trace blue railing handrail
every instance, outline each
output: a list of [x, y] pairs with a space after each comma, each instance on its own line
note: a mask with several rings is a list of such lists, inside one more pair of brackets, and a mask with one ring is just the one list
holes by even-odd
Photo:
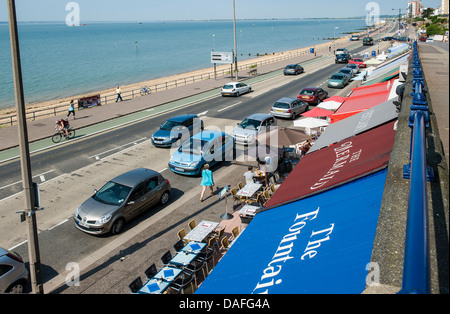
[[410, 164], [405, 166], [404, 177], [410, 179], [410, 184], [408, 210], [405, 243], [405, 249], [402, 288], [399, 293], [411, 294], [415, 293], [420, 294], [427, 294], [431, 293], [430, 274], [429, 251], [428, 217], [427, 194], [427, 172], [426, 149], [426, 128], [429, 127], [429, 117], [427, 101], [424, 95], [424, 79], [418, 52], [417, 42], [415, 42], [413, 48], [413, 81], [413, 91], [411, 94], [413, 97], [409, 119], [409, 125], [412, 129], [411, 136]]

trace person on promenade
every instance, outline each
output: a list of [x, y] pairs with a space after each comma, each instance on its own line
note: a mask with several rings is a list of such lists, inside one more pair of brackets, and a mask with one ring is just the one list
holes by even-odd
[[205, 164], [203, 168], [204, 168], [202, 172], [202, 182], [201, 180], [202, 192], [201, 191], [200, 201], [203, 202], [204, 200], [204, 195], [207, 187], [211, 188], [210, 189], [211, 195], [213, 195], [214, 194], [213, 189], [214, 184], [213, 175], [211, 170], [209, 170], [209, 165], [207, 164]]
[[117, 97], [116, 101], [117, 103], [120, 98], [120, 101], [124, 101], [123, 100], [121, 96], [121, 90], [119, 86], [118, 85], [116, 89]]
[[69, 118], [70, 114], [72, 114], [74, 118], [75, 119], [76, 119], [75, 115], [74, 102], [75, 101], [71, 100], [69, 109], [68, 110], [67, 119]]
[[246, 180], [246, 184], [250, 183], [254, 183], [254, 179], [256, 176], [254, 172], [253, 171], [252, 172], [253, 168], [252, 166], [248, 166], [248, 171], [244, 173], [244, 176]]

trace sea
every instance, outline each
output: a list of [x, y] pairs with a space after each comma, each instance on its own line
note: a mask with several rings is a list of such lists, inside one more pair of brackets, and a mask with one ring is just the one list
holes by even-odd
[[[101, 90], [191, 71], [211, 67], [211, 51], [222, 52], [231, 52], [234, 48], [233, 20], [214, 21], [164, 21], [136, 23], [89, 23], [79, 26], [68, 26], [64, 23], [19, 23], [18, 27], [23, 81], [26, 104], [52, 100]], [[336, 32], [336, 37], [366, 28], [365, 19], [301, 19], [297, 20], [236, 20], [237, 54], [238, 60], [244, 60], [267, 54], [312, 46], [329, 40]], [[8, 23], [0, 23], [0, 110], [15, 106], [14, 91]]]

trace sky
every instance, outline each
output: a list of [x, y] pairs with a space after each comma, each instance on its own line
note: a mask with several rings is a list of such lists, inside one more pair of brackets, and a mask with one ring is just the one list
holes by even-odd
[[[229, 19], [233, 17], [233, 11], [232, 0], [152, 0], [77, 0], [73, 1], [65, 0], [16, 0], [16, 10], [19, 22], [38, 21], [60, 21], [64, 23], [68, 15], [75, 12], [72, 2], [76, 3], [79, 10], [80, 23], [85, 23], [95, 21], [135, 21], [139, 22], [169, 20], [192, 20]], [[353, 0], [236, 0], [236, 19], [307, 18], [336, 18], [365, 16], [374, 10], [370, 9], [366, 10], [366, 6], [373, 2], [377, 3], [380, 9], [380, 14], [397, 15], [400, 7], [406, 13], [407, 0], [381, 0], [375, 1]], [[8, 21], [7, 0], [0, 0], [0, 21]], [[437, 8], [442, 0], [423, 0], [425, 7]], [[65, 11], [68, 4], [70, 9]]]

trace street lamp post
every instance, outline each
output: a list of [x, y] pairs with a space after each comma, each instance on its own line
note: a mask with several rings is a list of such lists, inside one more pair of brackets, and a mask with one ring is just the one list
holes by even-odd
[[40, 258], [35, 209], [35, 201], [31, 170], [30, 154], [29, 150], [24, 97], [21, 67], [17, 25], [17, 20], [15, 8], [15, 0], [7, 0], [8, 8], [11, 46], [12, 63], [14, 80], [15, 96], [17, 111], [19, 138], [20, 159], [22, 174], [22, 182], [24, 194], [25, 209], [24, 214], [28, 232], [28, 245], [29, 263], [32, 291], [36, 294], [42, 294], [43, 290]]
[[236, 29], [236, 23], [235, 4], [235, 0], [233, 0], [233, 20], [234, 38], [234, 59], [236, 75], [236, 81], [238, 81], [239, 77], [238, 72], [237, 53], [237, 48]]
[[339, 27], [334, 27], [334, 35], [333, 39], [334, 49], [334, 54], [336, 51], [336, 36], [335, 34], [337, 29], [339, 29]]

